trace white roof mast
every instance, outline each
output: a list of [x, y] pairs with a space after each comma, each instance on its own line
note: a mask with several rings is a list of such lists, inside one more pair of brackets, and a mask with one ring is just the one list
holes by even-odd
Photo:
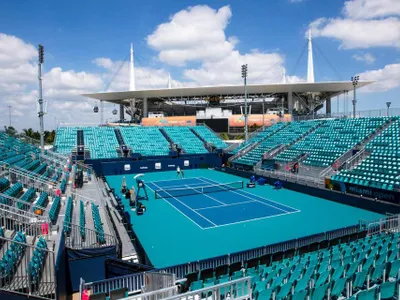
[[307, 82], [309, 83], [313, 83], [315, 82], [314, 77], [314, 71], [313, 60], [312, 41], [311, 29], [309, 29], [308, 42], [308, 59], [307, 78]]

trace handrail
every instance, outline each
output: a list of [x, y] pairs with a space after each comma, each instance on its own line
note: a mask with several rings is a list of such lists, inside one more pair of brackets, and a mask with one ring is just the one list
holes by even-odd
[[346, 162], [344, 168], [345, 170], [349, 170], [355, 163], [356, 159], [357, 160], [357, 162], [361, 155], [361, 159], [363, 159], [365, 154], [369, 155], [370, 153], [363, 148], [364, 149], [362, 149], [352, 157], [348, 160]]
[[247, 146], [242, 149], [237, 153], [229, 158], [228, 161], [231, 162], [234, 160], [235, 160], [241, 156], [246, 154], [247, 152], [251, 151], [259, 145], [259, 142], [254, 142], [247, 145]]
[[[49, 210], [45, 208], [32, 203], [30, 203], [26, 202], [14, 197], [6, 195], [7, 194], [1, 193], [0, 192], [0, 197], [5, 198], [12, 201], [13, 205], [15, 203], [19, 203], [26, 207], [28, 207], [28, 210], [30, 210], [35, 206], [39, 208], [43, 211], [47, 211]], [[5, 204], [1, 203], [0, 206], [2, 205], [6, 205], [10, 207], [10, 205]], [[18, 209], [17, 207], [16, 209]]]
[[[297, 249], [311, 244], [334, 239], [359, 232], [362, 230], [358, 224], [354, 225], [316, 234], [271, 245], [256, 248], [236, 253], [229, 254], [222, 256], [203, 260], [195, 262], [191, 262], [179, 265], [158, 269], [159, 272], [171, 273], [176, 275], [177, 280], [184, 279], [187, 274], [205, 269], [214, 268], [223, 265], [230, 265], [238, 262], [243, 263], [250, 259], [256, 258], [265, 255], [272, 255], [275, 253], [285, 251], [292, 249]], [[129, 285], [132, 281], [137, 282], [143, 280], [140, 274], [132, 274], [99, 281], [91, 283], [91, 285], [114, 286], [119, 286], [120, 284]]]

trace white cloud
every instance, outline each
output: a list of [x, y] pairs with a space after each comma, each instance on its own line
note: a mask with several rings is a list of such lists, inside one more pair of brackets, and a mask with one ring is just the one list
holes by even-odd
[[[194, 6], [180, 11], [173, 15], [169, 22], [159, 25], [153, 33], [146, 38], [149, 46], [158, 51], [158, 59], [171, 65], [183, 66], [188, 62], [194, 61], [199, 63], [197, 67], [186, 68], [183, 72], [184, 79], [189, 81], [184, 85], [222, 85], [237, 84], [242, 82], [240, 69], [242, 64], [248, 63], [249, 67], [249, 82], [253, 83], [270, 82], [280, 82], [282, 78], [281, 72], [284, 62], [284, 57], [278, 53], [270, 53], [260, 50], [254, 50], [248, 53], [241, 53], [234, 47], [239, 41], [235, 36], [227, 37], [225, 31], [232, 15], [230, 7], [225, 6], [215, 10], [207, 6]], [[291, 80], [300, 80], [294, 76]], [[103, 65], [108, 62], [98, 61]]]
[[7, 69], [18, 67], [20, 65], [30, 61], [37, 56], [37, 52], [34, 46], [26, 43], [22, 40], [14, 36], [3, 34], [5, 33], [0, 33], [0, 69], [6, 68]]
[[282, 66], [284, 59], [280, 54], [274, 53], [264, 53], [256, 51], [243, 55], [238, 52], [240, 51], [233, 51], [226, 57], [216, 62], [204, 62], [199, 69], [185, 69], [184, 74], [185, 78], [195, 82], [199, 85], [221, 85], [240, 84], [243, 80], [241, 77], [241, 65], [248, 64], [248, 82], [251, 83], [280, 82], [282, 78]]
[[400, 0], [350, 0], [345, 2], [343, 12], [346, 17], [354, 19], [363, 19], [378, 18], [382, 17], [400, 15]]
[[172, 16], [169, 22], [159, 25], [153, 33], [147, 37], [147, 41], [148, 45], [159, 52], [158, 57], [160, 60], [171, 65], [182, 66], [191, 61], [214, 60], [222, 59], [232, 51], [237, 41], [235, 37], [227, 38], [224, 31], [232, 15], [230, 7], [226, 5], [217, 11], [207, 6], [199, 5], [182, 10]]
[[339, 18], [331, 19], [320, 18], [310, 24], [312, 31], [314, 37], [326, 37], [335, 39], [341, 41], [341, 48], [348, 49], [378, 47], [400, 47], [400, 22], [399, 18], [393, 17], [384, 19], [372, 20], [346, 19]]
[[375, 58], [371, 53], [367, 53], [360, 55], [361, 54], [356, 54], [351, 57], [357, 61], [362, 61], [366, 63], [366, 64], [370, 64], [374, 63], [376, 59]]
[[368, 92], [383, 92], [400, 86], [400, 64], [390, 64], [381, 69], [365, 71], [365, 72], [359, 74], [361, 80], [370, 81], [376, 81], [376, 82], [361, 89], [361, 91]]

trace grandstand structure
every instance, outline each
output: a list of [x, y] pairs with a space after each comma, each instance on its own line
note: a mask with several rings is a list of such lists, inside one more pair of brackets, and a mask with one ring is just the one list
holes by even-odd
[[[37, 141], [0, 134], [0, 299], [66, 299], [72, 297], [83, 299], [257, 299], [400, 299], [400, 116], [332, 117], [330, 98], [355, 88], [351, 82], [314, 83], [311, 35], [308, 40], [309, 48], [308, 83], [248, 85], [249, 96], [256, 112], [268, 97], [285, 106], [290, 114], [287, 118], [283, 115], [251, 133], [248, 140], [230, 145], [205, 123], [197, 122], [195, 116], [172, 123], [122, 124], [64, 124], [58, 127], [54, 143], [50, 149], [40, 151]], [[161, 106], [170, 107], [169, 114], [191, 113], [198, 109], [217, 105], [221, 108], [234, 103], [239, 111], [243, 95], [242, 86], [203, 87], [136, 91], [134, 83], [133, 50], [131, 48], [130, 91], [86, 95], [95, 99], [120, 104], [120, 122], [126, 109], [132, 115], [139, 110], [142, 117]], [[309, 117], [324, 104], [327, 113], [324, 118], [296, 121], [290, 117], [295, 110]], [[370, 82], [358, 82], [362, 86]]]
[[[244, 87], [239, 85], [233, 86], [180, 87], [176, 88], [171, 87], [170, 77], [168, 77], [168, 88], [145, 90], [137, 90], [135, 83], [134, 53], [132, 43], [130, 53], [129, 91], [92, 93], [82, 95], [100, 102], [101, 123], [103, 123], [103, 103], [108, 102], [119, 106], [119, 122], [125, 122], [125, 112], [131, 116], [132, 121], [136, 115], [140, 118], [146, 118], [153, 114], [157, 115], [161, 112], [162, 116], [170, 116], [195, 115], [199, 112], [211, 107], [217, 107], [228, 110], [232, 114], [243, 114], [243, 108], [247, 98], [253, 114], [264, 114], [268, 110], [278, 111], [298, 116], [313, 115], [325, 105], [326, 116], [332, 116], [332, 98], [341, 96], [347, 97], [347, 93], [355, 88], [352, 81], [325, 82], [315, 82], [312, 38], [310, 30], [308, 40], [307, 78], [306, 82], [291, 83], [287, 81], [286, 74], [283, 69], [283, 77], [281, 83], [265, 84], [250, 84], [246, 86], [247, 94], [244, 93]], [[371, 81], [361, 81], [357, 83], [359, 88], [372, 83]], [[97, 105], [95, 111], [99, 111]], [[117, 109], [113, 113], [117, 114]]]
[[[55, 299], [77, 292], [90, 294], [91, 299], [111, 297], [116, 299], [152, 296], [160, 298], [219, 297], [270, 299], [384, 298], [399, 297], [400, 230], [399, 179], [398, 157], [400, 118], [394, 117], [332, 118], [304, 121], [281, 122], [252, 133], [249, 140], [236, 147], [229, 146], [207, 125], [179, 126], [59, 126], [53, 149], [42, 153], [34, 144], [4, 134], [0, 135], [2, 170], [0, 181], [0, 253], [1, 295]], [[128, 188], [135, 185], [133, 175], [144, 172], [145, 184], [150, 193], [144, 216], [139, 216], [120, 190], [123, 175]], [[255, 194], [238, 178], [249, 178], [253, 175], [271, 184], [280, 179], [288, 194], [282, 196], [270, 187], [257, 186]], [[255, 225], [261, 230], [281, 222], [298, 223], [295, 229], [270, 230], [269, 237], [248, 231]], [[314, 226], [305, 220], [325, 211], [343, 212], [341, 220], [324, 216], [325, 223]], [[231, 239], [237, 234], [248, 236], [249, 240], [221, 243], [213, 230]], [[186, 246], [205, 239], [219, 247], [199, 246], [187, 253]], [[176, 179], [176, 169], [178, 165], [185, 170], [185, 179]], [[297, 171], [293, 172], [294, 163], [299, 165]], [[180, 234], [170, 234], [176, 228]]]

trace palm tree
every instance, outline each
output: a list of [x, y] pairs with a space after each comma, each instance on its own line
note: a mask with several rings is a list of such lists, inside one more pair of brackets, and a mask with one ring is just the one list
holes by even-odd
[[23, 129], [24, 134], [28, 137], [31, 137], [32, 138], [34, 134], [34, 132], [32, 128], [28, 128], [30, 129]]

